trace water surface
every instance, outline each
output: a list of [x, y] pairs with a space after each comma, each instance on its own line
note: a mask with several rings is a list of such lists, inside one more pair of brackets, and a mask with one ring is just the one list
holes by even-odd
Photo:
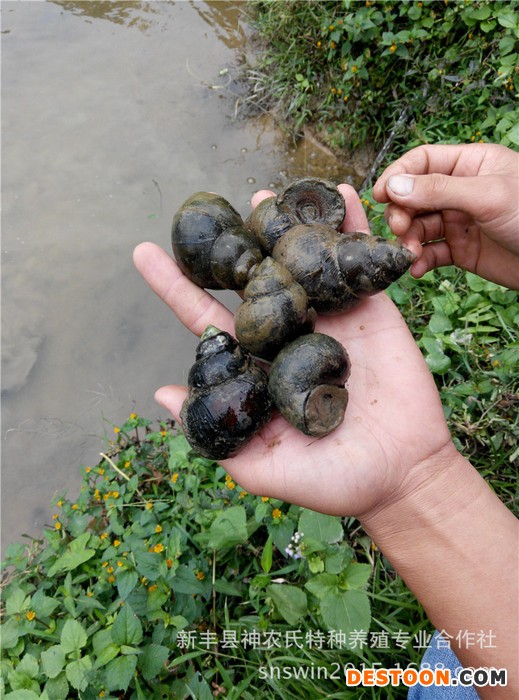
[[[113, 431], [132, 411], [153, 419], [168, 417], [153, 401], [154, 390], [165, 383], [185, 383], [196, 342], [140, 279], [131, 262], [132, 248], [143, 240], [153, 240], [168, 249], [170, 224], [177, 207], [196, 190], [214, 190], [227, 198], [246, 216], [253, 191], [308, 173], [342, 179], [335, 162], [306, 141], [294, 150], [269, 119], [235, 120], [237, 48], [244, 45], [250, 32], [240, 15], [240, 2], [66, 2], [2, 2], [2, 157], [3, 205], [2, 273], [3, 299], [2, 544], [19, 539], [22, 533], [38, 537], [44, 524], [52, 523], [50, 502], [57, 492], [77, 493], [83, 466], [95, 463]], [[219, 295], [235, 305], [230, 292]]]

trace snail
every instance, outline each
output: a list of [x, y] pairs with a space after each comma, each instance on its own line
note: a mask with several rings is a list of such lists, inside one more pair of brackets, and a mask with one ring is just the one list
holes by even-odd
[[330, 313], [348, 310], [357, 305], [362, 299], [385, 289], [408, 269], [416, 256], [397, 242], [359, 232], [341, 233], [326, 225], [320, 224], [302, 224], [292, 228], [279, 239], [272, 252], [273, 258], [287, 268], [295, 280], [303, 286], [308, 295], [310, 304], [317, 312]]
[[233, 337], [213, 326], [208, 326], [202, 335], [196, 351], [196, 360], [189, 373], [188, 380], [189, 395], [183, 404], [180, 415], [185, 436], [193, 450], [200, 455], [212, 459], [224, 459], [231, 456], [270, 420], [272, 404], [268, 389], [268, 379], [266, 373], [254, 364], [251, 357]]
[[334, 184], [326, 180], [308, 177], [297, 180], [290, 184], [276, 197], [270, 197], [260, 202], [245, 222], [266, 253], [270, 254], [277, 241], [294, 225], [316, 223], [327, 224], [336, 229], [340, 228], [345, 216], [346, 209], [344, 199], [340, 192]]
[[283, 346], [298, 336], [312, 332], [315, 324], [316, 312], [308, 305], [308, 297], [302, 286], [294, 281], [288, 270], [268, 256], [256, 268], [244, 291], [244, 301], [238, 308], [235, 315], [235, 330], [238, 341], [252, 354], [266, 360], [272, 360]]
[[211, 289], [244, 289], [251, 270], [264, 258], [256, 240], [246, 228], [242, 218], [226, 199], [219, 195], [206, 192], [198, 192], [186, 200], [175, 215], [172, 227], [172, 245], [175, 258], [185, 275], [200, 287]]
[[351, 364], [345, 349], [338, 341], [331, 337], [320, 333], [314, 333], [299, 337], [280, 351], [272, 364], [269, 379], [269, 388], [273, 401], [281, 413], [289, 423], [307, 435], [319, 437], [325, 436], [333, 430], [342, 422], [348, 401], [348, 393], [344, 385], [350, 374]]

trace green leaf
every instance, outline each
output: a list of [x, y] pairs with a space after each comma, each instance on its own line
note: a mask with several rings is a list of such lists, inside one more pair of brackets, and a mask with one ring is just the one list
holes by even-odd
[[339, 518], [334, 516], [326, 515], [305, 509], [301, 513], [299, 520], [298, 529], [304, 536], [325, 544], [329, 544], [339, 542], [343, 537], [343, 529]]
[[40, 619], [51, 615], [59, 605], [59, 602], [53, 598], [45, 595], [43, 589], [39, 589], [32, 597], [31, 605], [31, 609], [37, 611], [38, 616]]
[[32, 690], [24, 689], [18, 689], [3, 695], [3, 700], [40, 700], [40, 693]]
[[149, 581], [154, 582], [161, 574], [161, 569], [162, 559], [159, 554], [152, 552], [137, 552], [135, 555], [136, 564], [139, 577], [146, 577]]
[[272, 566], [273, 551], [273, 547], [272, 538], [273, 537], [269, 536], [263, 548], [260, 562], [263, 570], [267, 575], [270, 571]]
[[14, 648], [17, 644], [21, 633], [22, 632], [20, 623], [13, 617], [4, 624], [0, 626], [0, 636], [2, 647], [5, 650]]
[[89, 656], [86, 656], [71, 662], [66, 667], [66, 676], [71, 686], [77, 690], [84, 691], [88, 685], [88, 675], [92, 667], [92, 662]]
[[86, 644], [87, 640], [87, 634], [83, 626], [77, 620], [69, 619], [65, 623], [61, 633], [60, 640], [61, 647], [65, 654], [76, 652], [83, 648]]
[[433, 313], [430, 319], [428, 326], [430, 330], [433, 334], [442, 333], [452, 330], [453, 326], [451, 320], [446, 316], [440, 313]]
[[42, 651], [41, 656], [42, 667], [45, 674], [52, 679], [59, 675], [63, 669], [65, 664], [65, 653], [61, 645], [53, 645], [46, 650]]
[[130, 570], [124, 570], [119, 573], [116, 580], [116, 584], [119, 595], [122, 600], [125, 600], [135, 587], [138, 581], [138, 576], [136, 571]]
[[243, 506], [234, 506], [219, 514], [213, 522], [208, 532], [200, 534], [196, 539], [211, 549], [221, 550], [245, 542], [247, 538], [246, 513]]
[[428, 366], [431, 371], [436, 374], [445, 374], [451, 366], [451, 361], [449, 357], [440, 351], [436, 351], [436, 352], [428, 354], [425, 359]]
[[289, 624], [294, 625], [303, 617], [306, 615], [308, 610], [306, 594], [299, 588], [295, 586], [282, 584], [272, 584], [266, 588], [267, 593], [271, 598], [277, 610], [281, 615]]
[[49, 679], [45, 685], [44, 689], [48, 696], [48, 700], [67, 700], [69, 697], [69, 685], [64, 672], [55, 678]]
[[170, 649], [162, 645], [154, 644], [150, 644], [144, 647], [143, 652], [139, 659], [139, 666], [142, 672], [144, 679], [149, 681], [155, 679], [163, 669], [165, 661], [166, 661], [170, 653]]
[[111, 661], [106, 668], [106, 688], [109, 690], [121, 690], [125, 691], [128, 687], [130, 683], [137, 664], [137, 655], [128, 655], [126, 656], [121, 656]]
[[16, 589], [11, 592], [6, 601], [6, 611], [7, 615], [12, 615], [19, 614], [29, 609], [30, 602], [30, 596], [27, 596], [23, 590], [19, 589]]
[[143, 629], [140, 621], [129, 604], [125, 604], [118, 613], [112, 628], [112, 638], [114, 642], [120, 646], [125, 645], [139, 645], [143, 638]]
[[85, 562], [92, 558], [96, 554], [96, 550], [92, 549], [86, 549], [79, 551], [73, 551], [71, 542], [70, 549], [63, 554], [50, 568], [48, 572], [48, 577], [53, 577], [58, 573], [62, 573], [66, 571], [70, 571], [75, 569]]
[[176, 593], [181, 593], [190, 595], [195, 594], [204, 594], [206, 591], [206, 585], [197, 579], [194, 571], [185, 565], [180, 565], [177, 570], [175, 575], [170, 584], [172, 589]]
[[363, 563], [351, 562], [346, 569], [344, 573], [341, 577], [341, 585], [347, 585], [348, 588], [357, 589], [363, 589], [366, 585], [372, 573], [371, 565]]
[[104, 666], [107, 664], [119, 654], [120, 649], [119, 645], [112, 642], [108, 645], [99, 653], [97, 657], [94, 665], [96, 669]]
[[337, 575], [329, 573], [322, 573], [310, 579], [305, 585], [305, 586], [312, 594], [318, 598], [323, 599], [328, 596], [337, 594], [339, 580]]
[[[363, 591], [353, 589], [330, 595], [321, 600], [320, 609], [323, 621], [329, 630], [342, 631], [345, 635], [348, 643], [350, 634], [355, 631], [368, 631], [370, 626], [371, 616], [369, 601], [367, 594]], [[352, 647], [347, 643], [348, 648]]]

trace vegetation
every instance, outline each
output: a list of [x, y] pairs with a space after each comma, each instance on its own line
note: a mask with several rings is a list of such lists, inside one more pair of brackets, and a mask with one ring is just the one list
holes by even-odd
[[306, 122], [321, 130], [321, 136], [337, 149], [354, 149], [370, 141], [380, 149], [394, 128], [393, 155], [418, 144], [438, 141], [449, 142], [491, 141], [514, 147], [519, 146], [519, 113], [516, 100], [519, 83], [517, 40], [519, 36], [518, 1], [426, 0], [422, 2], [362, 1], [349, 0], [335, 1], [254, 0], [249, 6], [264, 49], [249, 76], [254, 85], [253, 98], [265, 108], [276, 109], [296, 134]]
[[[1, 694], [7, 700], [123, 699], [205, 698], [378, 698], [370, 688], [345, 689], [342, 670], [346, 664], [391, 667], [419, 662], [432, 630], [422, 609], [354, 519], [325, 516], [286, 503], [245, 493], [216, 463], [192, 454], [183, 435], [171, 423], [155, 426], [133, 413], [116, 432], [99, 464], [85, 468], [82, 486], [76, 500], [62, 494], [55, 502], [53, 521], [40, 541], [10, 545], [3, 563]], [[305, 121], [324, 124], [323, 131], [337, 148], [371, 139], [381, 146], [393, 132], [389, 158], [404, 148], [427, 141], [493, 140], [517, 147], [517, 111], [512, 98], [517, 86], [517, 2], [282, 2], [253, 2], [259, 28], [269, 48], [255, 72], [256, 98], [282, 107], [296, 132]], [[415, 281], [407, 275], [388, 290], [409, 324], [435, 378], [456, 445], [481, 472], [508, 507], [517, 512], [518, 415], [519, 309], [517, 294], [465, 272], [446, 268]], [[363, 196], [374, 234], [387, 235], [382, 206], [374, 202], [368, 190]], [[407, 688], [384, 688], [384, 698], [405, 698]]]

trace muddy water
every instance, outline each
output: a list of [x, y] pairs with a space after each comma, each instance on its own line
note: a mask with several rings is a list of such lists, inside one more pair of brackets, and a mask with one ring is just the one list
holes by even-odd
[[[2, 2], [3, 209], [2, 266], [3, 301], [2, 544], [20, 539], [23, 533], [36, 537], [51, 520], [50, 502], [54, 495], [65, 490], [72, 497], [79, 487], [82, 466], [95, 463], [107, 437], [133, 411], [153, 419], [167, 417], [153, 401], [153, 389], [165, 383], [185, 383], [196, 341], [149, 290], [132, 267], [131, 254], [136, 243], [150, 239], [168, 248], [170, 223], [177, 206], [194, 191], [206, 189], [224, 194], [245, 216], [253, 191], [308, 173], [345, 179], [336, 162], [307, 140], [292, 150], [269, 120], [235, 120], [236, 48], [246, 42], [249, 31], [240, 16], [240, 2], [64, 2]], [[220, 296], [235, 304], [229, 292]]]

